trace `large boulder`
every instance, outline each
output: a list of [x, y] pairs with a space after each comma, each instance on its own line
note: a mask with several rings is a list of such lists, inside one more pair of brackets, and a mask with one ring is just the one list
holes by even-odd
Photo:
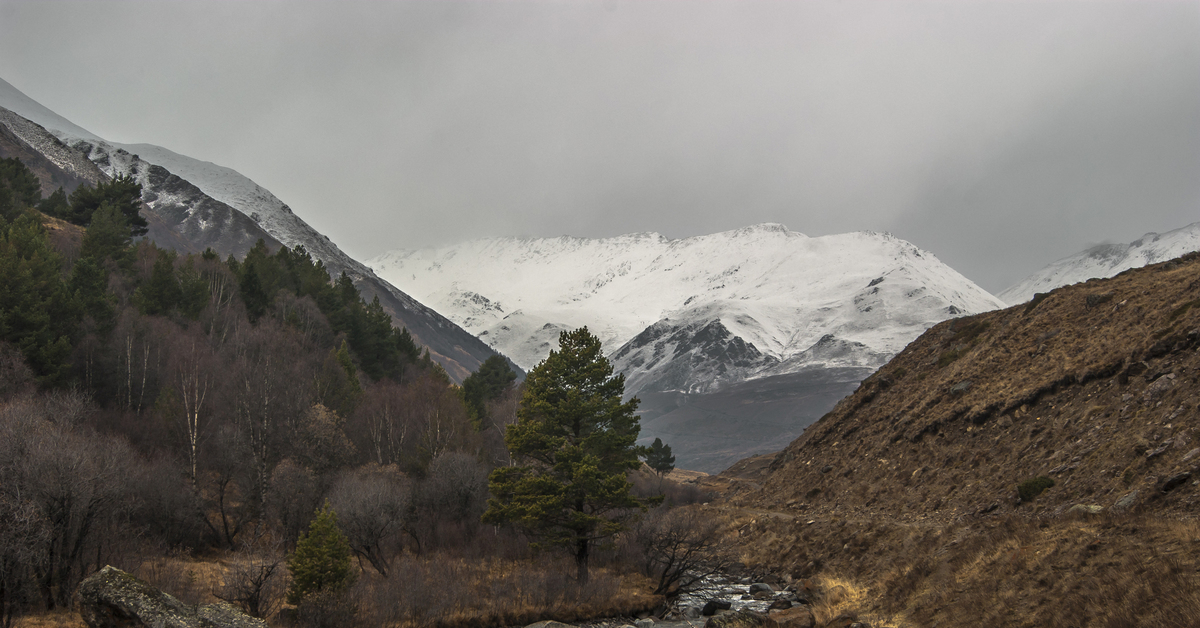
[[232, 606], [223, 602], [195, 607], [187, 605], [170, 595], [125, 572], [110, 566], [106, 566], [82, 582], [78, 591], [80, 614], [85, 623], [92, 628], [268, 628], [264, 621], [249, 616]]

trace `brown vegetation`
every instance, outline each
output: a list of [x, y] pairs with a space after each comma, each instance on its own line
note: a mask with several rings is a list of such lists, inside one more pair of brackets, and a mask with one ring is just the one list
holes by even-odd
[[920, 337], [767, 465], [748, 460], [722, 475], [727, 502], [718, 509], [737, 518], [744, 562], [798, 578], [839, 577], [862, 594], [853, 604], [873, 625], [1098, 626], [1200, 626], [1196, 515], [1200, 514], [1200, 308], [1192, 307], [1200, 290], [1200, 254], [1058, 290], [1024, 305], [939, 324]]

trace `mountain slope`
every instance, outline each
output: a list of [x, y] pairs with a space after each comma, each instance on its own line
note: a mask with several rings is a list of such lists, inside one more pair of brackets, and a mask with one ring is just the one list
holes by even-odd
[[24, 95], [8, 83], [0, 79], [0, 124], [66, 170], [81, 154], [108, 177], [120, 174], [134, 176], [143, 186], [143, 199], [153, 216], [150, 237], [167, 246], [195, 252], [210, 246], [223, 255], [243, 255], [260, 237], [273, 247], [302, 245], [336, 275], [346, 271], [367, 300], [377, 297], [398, 325], [405, 326], [417, 341], [430, 349], [432, 356], [459, 382], [495, 352], [473, 336], [378, 277], [370, 269], [343, 253], [339, 248], [293, 213], [289, 207], [263, 188], [234, 170], [174, 153], [161, 147], [146, 144], [124, 145], [108, 142], [72, 123]]
[[528, 369], [553, 349], [559, 331], [585, 325], [602, 340], [617, 370], [627, 375], [627, 391], [712, 391], [727, 383], [803, 370], [815, 366], [875, 368], [927, 327], [948, 317], [995, 308], [1001, 303], [926, 252], [889, 235], [864, 232], [811, 238], [780, 225], [766, 224], [713, 235], [671, 240], [657, 234], [636, 234], [604, 239], [484, 239], [438, 249], [391, 252], [368, 261], [380, 275], [432, 305]]
[[1038, 271], [997, 295], [1003, 302], [1013, 305], [1026, 302], [1039, 292], [1048, 292], [1055, 288], [1096, 278], [1111, 277], [1123, 271], [1171, 259], [1189, 252], [1200, 250], [1200, 221], [1163, 234], [1149, 233], [1128, 244], [1102, 244], [1057, 261]]
[[872, 625], [1093, 626], [1140, 625], [1194, 626], [1200, 614], [1200, 562], [1197, 558], [1195, 520], [1200, 508], [1200, 252], [1100, 280], [1060, 288], [1026, 304], [941, 323], [920, 336], [784, 450], [773, 456], [739, 462], [722, 476], [727, 498], [713, 507], [735, 516], [737, 553], [749, 566], [815, 582], [836, 575], [836, 585], [865, 594], [850, 610]]

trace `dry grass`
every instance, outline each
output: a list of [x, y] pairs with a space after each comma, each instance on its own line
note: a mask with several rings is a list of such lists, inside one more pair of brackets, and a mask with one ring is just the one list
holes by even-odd
[[[799, 521], [757, 516], [754, 524], [743, 523], [744, 558], [749, 566], [808, 580], [820, 594], [813, 609], [819, 625], [847, 612], [874, 626], [982, 626], [1039, 628], [1049, 626], [1119, 628], [1135, 626], [1200, 627], [1200, 522], [1140, 513], [1031, 517], [1016, 515], [942, 524], [915, 525], [895, 522]], [[766, 543], [765, 539], [790, 539], [790, 549]]]
[[894, 616], [881, 612], [874, 602], [879, 596], [880, 591], [871, 589], [851, 579], [835, 575], [825, 574], [814, 579], [815, 588], [822, 593], [812, 605], [813, 616], [818, 626], [825, 625], [839, 617], [853, 617], [856, 621], [865, 622], [874, 628], [907, 628], [908, 624]]
[[18, 617], [15, 621], [15, 628], [87, 628], [85, 624], [77, 612], [70, 610], [59, 610], [54, 612]]
[[400, 561], [391, 578], [366, 577], [356, 587], [361, 623], [401, 628], [420, 626], [467, 627], [522, 625], [547, 619], [569, 622], [604, 616], [626, 616], [653, 609], [662, 599], [648, 594], [652, 584], [640, 576], [620, 575], [606, 569], [593, 569], [589, 584], [581, 589], [573, 581], [573, 563], [547, 557], [531, 561], [477, 560], [451, 559], [444, 557], [406, 557]]

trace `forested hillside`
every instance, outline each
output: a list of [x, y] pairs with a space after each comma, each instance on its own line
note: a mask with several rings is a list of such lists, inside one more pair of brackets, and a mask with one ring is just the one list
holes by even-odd
[[[385, 486], [396, 528], [419, 547], [434, 548], [475, 524], [485, 497], [487, 469], [505, 456], [497, 428], [487, 410], [515, 393], [504, 361], [494, 361], [487, 385], [471, 380], [470, 411], [461, 392], [375, 301], [366, 303], [345, 273], [335, 279], [301, 247], [270, 250], [261, 241], [242, 259], [220, 259], [214, 252], [182, 256], [144, 239], [139, 185], [126, 177], [43, 198], [36, 177], [17, 159], [0, 160], [0, 378], [0, 544], [0, 625], [28, 609], [68, 607], [80, 577], [107, 563], [137, 566], [150, 555], [228, 549], [259, 557], [264, 542], [276, 565], [324, 498], [334, 502], [351, 525]], [[350, 535], [355, 550], [385, 573], [390, 550], [376, 546], [388, 539]]]
[[[664, 514], [668, 505], [697, 500], [700, 494], [642, 473], [623, 474], [637, 463], [637, 421], [628, 427], [621, 466], [604, 485], [625, 495], [622, 512], [601, 518], [604, 533], [580, 542], [599, 546], [632, 518], [669, 496], [628, 534], [596, 556], [586, 586], [572, 583], [579, 571], [562, 556], [535, 554], [526, 531], [482, 524], [492, 469], [513, 468], [503, 432], [519, 416], [517, 377], [503, 357], [493, 355], [458, 387], [375, 300], [367, 304], [345, 272], [336, 279], [302, 247], [272, 249], [261, 240], [241, 259], [164, 250], [147, 238], [140, 183], [128, 176], [43, 197], [37, 177], [15, 158], [0, 162], [0, 440], [0, 626], [44, 612], [68, 612], [81, 579], [111, 564], [195, 604], [225, 599], [253, 616], [278, 620], [286, 598], [291, 619], [304, 626], [407, 625], [511, 625], [550, 616], [564, 619], [622, 614], [655, 607], [662, 593], [679, 588], [678, 560], [661, 560], [668, 542], [685, 533], [711, 545], [717, 525]], [[332, 559], [339, 578], [329, 580]]]

